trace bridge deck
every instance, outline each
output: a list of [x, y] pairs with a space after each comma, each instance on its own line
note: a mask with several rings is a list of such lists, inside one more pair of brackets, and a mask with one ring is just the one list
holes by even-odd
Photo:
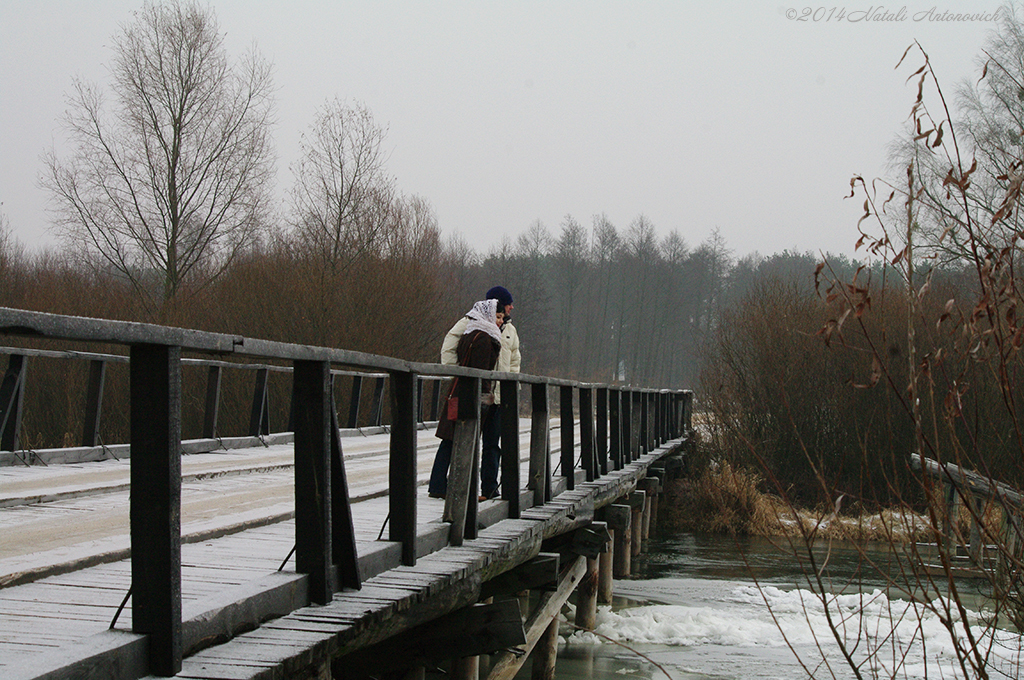
[[[59, 668], [112, 645], [132, 643], [130, 598], [112, 632], [106, 632], [129, 588], [127, 460], [44, 467], [0, 469], [0, 584], [22, 584], [0, 587], [0, 673], [6, 677], [34, 677], [44, 669]], [[595, 484], [558, 497], [542, 509], [524, 510], [523, 520], [507, 520], [507, 504], [498, 500], [480, 504], [480, 523], [491, 527], [460, 548], [445, 548], [448, 525], [440, 521], [444, 501], [427, 498], [425, 486], [437, 441], [428, 431], [419, 433], [418, 482], [419, 553], [424, 556], [414, 568], [399, 567], [399, 545], [379, 539], [387, 513], [387, 434], [344, 438], [343, 447], [364, 586], [358, 593], [347, 592], [312, 616], [308, 607], [233, 642], [234, 647], [218, 646], [191, 657], [179, 677], [252, 677], [288, 666], [278, 655], [304, 660], [315, 649], [331, 654], [359, 629], [356, 620], [395, 614], [412, 606], [429, 590], [436, 591], [472, 574], [480, 574], [497, 556], [519, 545], [540, 543], [548, 519], [571, 513], [580, 500], [590, 500], [603, 487], [615, 486], [619, 477], [635, 477], [639, 461]], [[236, 616], [239, 605], [285, 614], [302, 605], [304, 594], [289, 553], [294, 544], [292, 450], [290, 443], [267, 447], [184, 456], [183, 464], [182, 519], [182, 603], [187, 639], [189, 622]], [[247, 660], [233, 658], [256, 639], [260, 652], [249, 650]], [[523, 480], [527, 480], [527, 446], [523, 446]], [[523, 492], [523, 509], [531, 506], [530, 492]], [[560, 451], [552, 450], [552, 465], [557, 467]], [[522, 421], [523, 433], [530, 430], [529, 420]]]

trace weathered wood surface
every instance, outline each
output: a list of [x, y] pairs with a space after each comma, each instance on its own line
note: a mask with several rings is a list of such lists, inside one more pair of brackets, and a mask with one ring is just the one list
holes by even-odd
[[[379, 539], [388, 512], [386, 455], [377, 456], [346, 438], [345, 463], [353, 501], [353, 523], [364, 579], [362, 590], [337, 592], [329, 605], [308, 607], [308, 579], [294, 573], [294, 557], [287, 558], [295, 541], [294, 522], [287, 519], [236, 533], [238, 520], [223, 521], [188, 502], [192, 486], [212, 484], [220, 495], [239, 493], [253, 478], [237, 451], [183, 458], [181, 585], [185, 658], [179, 678], [279, 677], [347, 650], [358, 650], [478, 600], [483, 583], [538, 555], [543, 540], [591, 522], [595, 508], [636, 487], [645, 467], [658, 456], [647, 457], [594, 483], [578, 483], [574, 491], [561, 493], [543, 508], [529, 508], [533, 493], [521, 489], [522, 519], [501, 519], [508, 502], [481, 503], [480, 520], [489, 526], [462, 546], [443, 548], [448, 526], [439, 522], [443, 503], [427, 498], [423, 486], [417, 488], [419, 558], [415, 567], [401, 567], [401, 545]], [[106, 631], [130, 583], [130, 568], [125, 561], [115, 561], [0, 590], [0, 677], [23, 678], [74, 658], [84, 659], [97, 677], [113, 676], [139, 662], [130, 652], [117, 658], [118, 668], [111, 668], [111, 647], [139, 650], [145, 637], [131, 635], [133, 606], [129, 600], [113, 631]], [[46, 522], [88, 524], [89, 504], [114, 517], [126, 511], [126, 490], [98, 496], [81, 493], [88, 482], [71, 483], [69, 475], [90, 476], [98, 483], [117, 486], [116, 460], [62, 471], [45, 468], [33, 471], [74, 497], [43, 505], [6, 507], [0, 514], [0, 580], [40, 567], [44, 560], [16, 540], [27, 514], [55, 515]], [[250, 453], [250, 468], [266, 469], [258, 484], [264, 514], [289, 517], [293, 476], [288, 464], [275, 464], [267, 454], [283, 446]], [[62, 556], [80, 563], [116, 557], [127, 550], [126, 516], [121, 534], [95, 537], [96, 554], [83, 559], [81, 545]], [[256, 610], [283, 615], [236, 639], [195, 652], [224, 638], [238, 621]], [[26, 472], [2, 478], [0, 498], [33, 497]], [[438, 440], [421, 432], [416, 464], [421, 483], [425, 482]], [[528, 437], [522, 437], [522, 480], [528, 478]], [[40, 546], [50, 562], [61, 556], [59, 547]], [[272, 489], [276, 484], [288, 499], [275, 506]], [[220, 457], [220, 467], [204, 459]], [[558, 447], [549, 454], [559, 460]]]

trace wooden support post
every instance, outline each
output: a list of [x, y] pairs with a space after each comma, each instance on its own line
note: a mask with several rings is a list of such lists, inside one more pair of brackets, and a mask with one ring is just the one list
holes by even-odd
[[575, 625], [587, 630], [593, 630], [596, 626], [598, 594], [599, 568], [599, 558], [588, 558], [586, 571], [577, 588], [576, 607], [576, 616]]
[[631, 518], [631, 555], [635, 557], [641, 554], [643, 534], [642, 535], [643, 524], [644, 508], [646, 504], [646, 494], [642, 491], [638, 490], [630, 494]]
[[389, 480], [389, 540], [400, 542], [402, 546], [402, 564], [409, 566], [416, 565], [417, 508], [416, 503], [417, 475], [417, 438], [418, 390], [413, 388], [420, 383], [414, 373], [397, 371], [390, 374], [391, 386], [391, 407], [392, 421], [390, 437]]
[[613, 553], [613, 578], [623, 578], [629, 576], [631, 571], [632, 541], [632, 511], [629, 505], [614, 504], [606, 507], [605, 517], [610, 532], [614, 532]]
[[81, 444], [84, 447], [93, 447], [98, 445], [102, 413], [102, 403], [105, 378], [106, 361], [99, 359], [90, 360], [87, 391], [86, 395], [85, 414]]
[[309, 595], [311, 602], [325, 604], [332, 600], [331, 568], [332, 559], [331, 510], [331, 444], [332, 410], [330, 367], [326, 361], [294, 361], [292, 399], [295, 421], [294, 448], [295, 470], [295, 521], [296, 543], [295, 558], [296, 572], [309, 575]]
[[479, 447], [480, 379], [460, 376], [458, 386], [458, 418], [456, 422], [443, 519], [452, 523], [449, 529], [449, 543], [453, 546], [461, 546], [465, 537], [473, 539], [476, 535], [477, 507], [476, 480], [479, 463]]
[[595, 439], [593, 397], [594, 391], [591, 387], [580, 387], [579, 392], [580, 432], [580, 445], [582, 465], [586, 475], [586, 481], [594, 481], [599, 473], [595, 452]]
[[554, 680], [557, 657], [558, 627], [558, 621], [556, 617], [551, 620], [534, 649], [531, 680]]
[[517, 519], [521, 517], [520, 498], [520, 469], [519, 400], [519, 382], [514, 380], [501, 380], [500, 385], [501, 403], [500, 407], [501, 429], [500, 441], [501, 455], [501, 498], [508, 503], [508, 519]]
[[20, 448], [20, 432], [24, 393], [25, 376], [27, 368], [27, 359], [24, 355], [10, 354], [8, 362], [8, 366], [0, 387], [0, 450], [15, 451]]
[[479, 680], [479, 656], [471, 656], [454, 659], [451, 677], [455, 680]]
[[215, 438], [219, 435], [217, 428], [222, 377], [222, 367], [217, 365], [211, 365], [208, 369], [205, 407], [204, 414], [203, 437], [210, 439]]
[[600, 476], [606, 475], [609, 471], [608, 440], [609, 412], [608, 414], [609, 392], [608, 387], [599, 387], [596, 391], [596, 440], [595, 444]]
[[605, 604], [611, 604], [613, 595], [613, 563], [615, 551], [615, 531], [609, 527], [608, 531], [611, 536], [607, 550], [599, 555], [599, 569], [598, 602]]
[[618, 470], [622, 469], [624, 460], [623, 455], [623, 431], [622, 427], [623, 423], [621, 415], [621, 402], [622, 391], [618, 389], [613, 389], [609, 391], [609, 403], [610, 449], [611, 464], [614, 470]]
[[657, 523], [658, 501], [662, 488], [660, 479], [653, 475], [639, 481], [638, 486], [640, 489], [644, 490], [647, 496], [647, 517], [645, 518], [644, 535], [645, 541], [649, 536], [650, 528], [654, 527], [656, 531]]
[[573, 490], [575, 486], [575, 444], [573, 396], [573, 386], [560, 386], [560, 430], [561, 438], [560, 467], [562, 475], [566, 478], [566, 490]]
[[532, 393], [532, 412], [530, 450], [529, 475], [528, 488], [533, 490], [533, 506], [540, 506], [549, 500], [550, 479], [549, 462], [549, 440], [550, 432], [549, 425], [548, 392], [547, 385], [542, 383], [531, 385]]
[[181, 381], [180, 348], [157, 345], [133, 345], [130, 350], [130, 436], [131, 446], [130, 479], [131, 487], [130, 514], [132, 592], [132, 632], [149, 635], [149, 671], [157, 675], [170, 676], [177, 674], [182, 668], [181, 579]]
[[358, 427], [359, 414], [361, 398], [362, 380], [362, 375], [355, 375], [352, 379], [350, 394], [348, 423], [347, 427], [351, 429]]
[[520, 655], [505, 651], [497, 655], [487, 680], [511, 680], [534, 649], [543, 634], [549, 632], [549, 627], [559, 612], [586, 570], [586, 557], [579, 556], [561, 572], [556, 590], [543, 593], [537, 605], [524, 624], [526, 642]]
[[257, 369], [251, 410], [249, 432], [249, 436], [257, 436], [269, 434], [269, 416], [268, 387], [269, 371], [265, 368]]

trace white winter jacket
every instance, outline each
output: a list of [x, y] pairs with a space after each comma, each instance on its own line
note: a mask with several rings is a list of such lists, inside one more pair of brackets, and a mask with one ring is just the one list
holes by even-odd
[[[521, 364], [520, 343], [517, 331], [512, 322], [508, 321], [501, 328], [501, 349], [495, 371], [519, 373]], [[458, 363], [456, 349], [469, 321], [465, 315], [449, 330], [444, 339], [441, 351], [441, 363], [445, 365], [453, 365]], [[500, 387], [497, 383], [494, 388], [495, 404], [500, 403]]]

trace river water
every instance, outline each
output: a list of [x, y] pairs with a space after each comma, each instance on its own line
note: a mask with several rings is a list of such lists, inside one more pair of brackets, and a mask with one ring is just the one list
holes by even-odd
[[[809, 588], [803, 565], [767, 540], [710, 536], [684, 535], [653, 541], [635, 565], [633, 578], [615, 581], [615, 603], [599, 608], [597, 632], [604, 637], [576, 631], [564, 623], [556, 675], [561, 680], [581, 678], [672, 678], [676, 680], [856, 677], [846, 664], [827, 622], [825, 607]], [[866, 649], [883, 650], [862, 666], [862, 677], [939, 678], [965, 677], [957, 666], [947, 630], [938, 618], [912, 606], [896, 592], [885, 593], [885, 584], [875, 575], [861, 573], [859, 553], [850, 546], [830, 545], [818, 552], [819, 566], [828, 558], [823, 572], [839, 596], [832, 599], [829, 613], [834, 621], [847, 616], [847, 641], [859, 640], [853, 655], [863, 662]], [[971, 631], [983, 636], [990, 654], [986, 667], [993, 677], [1021, 678], [1021, 637], [1005, 630], [986, 637], [977, 618]], [[983, 610], [984, 598], [974, 584], [961, 582], [970, 603]], [[879, 547], [871, 556], [884, 565], [889, 552]], [[516, 677], [529, 678], [529, 662]]]

